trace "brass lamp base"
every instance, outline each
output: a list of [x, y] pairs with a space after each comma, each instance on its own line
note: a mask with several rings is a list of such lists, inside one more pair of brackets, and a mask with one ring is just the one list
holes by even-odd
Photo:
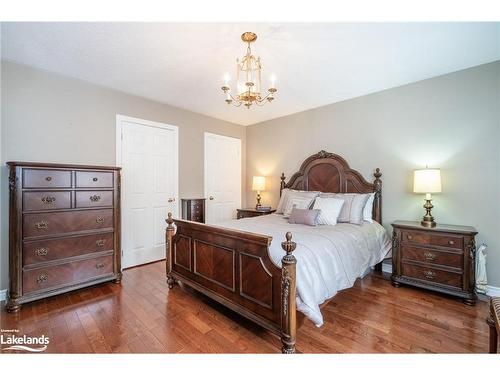
[[260, 200], [261, 202], [261, 197], [260, 192], [258, 192], [257, 196], [256, 200], [257, 198], [257, 202], [255, 208], [256, 206], [256, 209], [261, 206]]
[[426, 199], [426, 203], [422, 206], [426, 209], [426, 213], [423, 218], [421, 222], [422, 227], [432, 228], [436, 226], [436, 222], [434, 221], [434, 217], [432, 216], [431, 211], [434, 206], [431, 204], [432, 199]]

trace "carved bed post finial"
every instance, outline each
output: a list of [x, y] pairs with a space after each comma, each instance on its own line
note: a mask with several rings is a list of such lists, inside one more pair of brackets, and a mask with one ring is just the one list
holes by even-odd
[[281, 295], [282, 299], [281, 333], [282, 349], [282, 353], [287, 354], [291, 354], [295, 353], [296, 332], [296, 267], [297, 260], [292, 253], [296, 248], [296, 243], [292, 241], [292, 234], [289, 232], [286, 233], [286, 241], [281, 243], [281, 245], [286, 254], [282, 259]]
[[167, 216], [168, 216], [166, 220], [167, 224], [166, 235], [166, 268], [167, 282], [169, 289], [172, 289], [176, 283], [175, 278], [171, 274], [172, 269], [173, 249], [173, 238], [175, 229], [173, 225], [174, 221], [172, 217], [172, 213], [170, 211]]
[[285, 182], [286, 176], [285, 178], [284, 172], [283, 172], [280, 178], [281, 179], [280, 186], [280, 196], [281, 198], [282, 191], [285, 187]]
[[373, 219], [379, 223], [382, 224], [382, 208], [381, 204], [382, 194], [381, 196], [382, 188], [382, 181], [380, 178], [382, 175], [379, 168], [376, 168], [376, 169], [373, 175], [374, 175], [375, 179], [373, 184], [374, 186], [375, 197], [374, 198], [374, 202]]

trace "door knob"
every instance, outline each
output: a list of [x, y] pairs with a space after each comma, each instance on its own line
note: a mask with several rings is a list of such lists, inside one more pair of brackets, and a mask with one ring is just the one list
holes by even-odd
[[169, 203], [174, 202], [175, 202], [175, 198], [169, 198], [168, 201]]
[[210, 195], [209, 200], [214, 200], [214, 198], [215, 197], [211, 196]]

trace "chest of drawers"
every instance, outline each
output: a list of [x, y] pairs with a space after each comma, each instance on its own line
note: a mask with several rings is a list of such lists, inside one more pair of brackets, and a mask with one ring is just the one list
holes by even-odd
[[9, 273], [10, 277], [9, 298], [6, 308], [11, 312], [18, 310], [21, 304], [110, 280], [121, 282], [120, 219], [120, 169], [113, 167], [84, 166], [17, 162], [8, 162], [10, 195], [9, 210]]
[[434, 228], [424, 228], [417, 222], [397, 221], [392, 224], [393, 228], [393, 268], [392, 281], [394, 286], [405, 284], [445, 293], [463, 298], [464, 302], [468, 304], [474, 304], [476, 299], [475, 290], [475, 236], [477, 232], [473, 227], [449, 225], [438, 225]]
[[197, 198], [195, 199], [181, 199], [182, 219], [199, 222], [201, 223], [205, 223], [205, 204], [206, 198]]

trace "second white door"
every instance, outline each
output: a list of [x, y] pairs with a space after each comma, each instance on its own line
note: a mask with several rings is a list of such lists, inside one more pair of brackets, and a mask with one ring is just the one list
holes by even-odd
[[119, 116], [118, 120], [121, 131], [122, 200], [122, 246], [123, 254], [122, 263], [124, 268], [155, 261], [165, 258], [165, 233], [167, 212], [171, 212], [177, 218], [178, 206], [178, 132], [177, 127]]
[[241, 140], [236, 138], [228, 137], [210, 133], [205, 133], [205, 183], [206, 209], [206, 223], [215, 223], [236, 218], [236, 209], [241, 207]]

